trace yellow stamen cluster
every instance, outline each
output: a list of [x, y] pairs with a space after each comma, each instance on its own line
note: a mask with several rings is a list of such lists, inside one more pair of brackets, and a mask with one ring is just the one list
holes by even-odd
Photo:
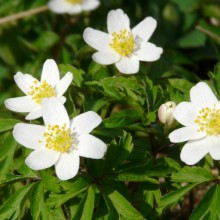
[[208, 136], [209, 134], [210, 136], [214, 135], [215, 136], [220, 134], [220, 109], [217, 109], [215, 105], [212, 109], [208, 107], [204, 108], [203, 109], [199, 111], [199, 115], [195, 121], [199, 126], [199, 132], [206, 132]]
[[54, 97], [56, 95], [55, 90], [52, 86], [47, 83], [45, 79], [42, 83], [40, 83], [36, 80], [35, 80], [33, 85], [30, 87], [30, 91], [28, 93], [37, 104], [41, 104], [43, 98], [47, 98]]
[[109, 45], [117, 52], [121, 55], [124, 56], [130, 56], [133, 52], [135, 44], [133, 33], [132, 35], [131, 32], [126, 29], [123, 29], [122, 31], [121, 29], [119, 33], [113, 32], [112, 35], [112, 41]]
[[81, 0], [66, 0], [70, 3], [73, 4], [77, 4], [81, 3]]
[[[70, 149], [75, 143], [73, 136], [71, 136], [71, 130], [66, 128], [66, 124], [62, 125], [64, 126], [54, 125], [53, 126], [49, 125], [47, 126], [47, 130], [44, 134], [43, 136], [45, 137], [46, 143], [46, 147], [52, 150], [54, 150], [63, 153], [68, 152]], [[38, 142], [43, 142], [41, 141], [40, 141]]]

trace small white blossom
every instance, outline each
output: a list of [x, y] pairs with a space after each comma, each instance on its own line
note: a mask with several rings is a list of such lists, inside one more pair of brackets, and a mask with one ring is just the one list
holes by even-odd
[[158, 110], [158, 117], [160, 122], [168, 126], [172, 125], [174, 121], [173, 112], [176, 107], [176, 103], [172, 101], [169, 101], [165, 103], [160, 106]]
[[109, 11], [107, 18], [107, 25], [108, 33], [103, 32], [92, 28], [86, 28], [83, 35], [85, 42], [98, 51], [92, 57], [95, 62], [102, 64], [107, 65], [115, 63], [116, 66], [121, 73], [130, 74], [137, 73], [139, 70], [139, 61], [155, 61], [159, 59], [163, 51], [162, 48], [156, 46], [148, 41], [153, 33], [156, 27], [157, 23], [155, 19], [151, 17], [147, 17], [137, 25], [134, 28], [130, 29], [130, 21], [128, 17], [121, 9]]
[[41, 78], [41, 80], [39, 81], [30, 75], [19, 72], [14, 76], [14, 79], [19, 88], [25, 93], [25, 96], [14, 98], [7, 99], [5, 102], [5, 106], [9, 109], [16, 112], [25, 112], [29, 113], [25, 119], [32, 120], [38, 118], [42, 116], [41, 105], [43, 98], [55, 97], [59, 98], [62, 103], [63, 103], [67, 100], [63, 95], [66, 91], [72, 81], [73, 77], [72, 73], [68, 72], [61, 80], [60, 75], [57, 65], [53, 59], [49, 59], [44, 62]]
[[26, 158], [25, 162], [32, 170], [40, 170], [48, 168], [54, 165], [58, 179], [65, 180], [72, 178], [77, 174], [79, 167], [79, 158], [80, 156], [88, 158], [99, 159], [103, 157], [107, 148], [106, 144], [99, 139], [89, 134], [92, 130], [100, 124], [102, 120], [100, 116], [93, 111], [89, 111], [79, 115], [70, 120], [66, 110], [62, 103], [56, 98], [43, 99], [42, 108], [43, 119], [46, 126], [21, 123], [16, 124], [13, 131], [13, 135], [16, 141], [25, 147], [35, 150], [30, 153], [30, 155]]
[[77, 14], [82, 12], [83, 11], [90, 11], [96, 9], [100, 4], [101, 3], [97, 0], [50, 0], [48, 4], [49, 9], [54, 12], [57, 13], [61, 14], [65, 13], [72, 14]]
[[174, 111], [174, 117], [178, 122], [184, 126], [172, 132], [169, 136], [171, 142], [176, 143], [188, 141], [183, 147], [180, 156], [182, 161], [189, 165], [193, 165], [199, 161], [208, 153], [209, 153], [214, 160], [220, 160], [220, 146], [219, 148], [220, 140], [220, 103], [207, 84], [202, 81], [195, 86], [192, 87], [190, 91], [190, 98], [191, 102], [183, 102], [179, 103]]

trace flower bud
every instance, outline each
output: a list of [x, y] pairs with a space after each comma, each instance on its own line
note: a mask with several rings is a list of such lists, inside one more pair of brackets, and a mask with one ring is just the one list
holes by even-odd
[[174, 121], [173, 112], [176, 107], [176, 103], [172, 101], [169, 101], [165, 103], [160, 106], [158, 110], [158, 117], [160, 122], [168, 126], [170, 126]]

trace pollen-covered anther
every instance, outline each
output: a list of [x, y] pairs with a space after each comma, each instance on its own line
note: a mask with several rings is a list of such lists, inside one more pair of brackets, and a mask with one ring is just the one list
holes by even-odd
[[41, 104], [43, 98], [48, 98], [56, 96], [56, 94], [55, 90], [52, 86], [48, 84], [46, 80], [45, 80], [42, 82], [41, 83], [36, 80], [35, 80], [32, 86], [30, 86], [30, 91], [28, 93], [37, 104]]
[[111, 48], [112, 48], [121, 55], [124, 56], [129, 56], [133, 53], [135, 45], [135, 42], [134, 37], [132, 33], [126, 29], [123, 29], [122, 31], [121, 29], [119, 33], [113, 32], [112, 35], [112, 42], [109, 44]]
[[81, 3], [81, 0], [65, 0], [68, 2], [72, 4], [77, 4]]
[[54, 125], [49, 125], [47, 126], [47, 130], [44, 134], [43, 136], [45, 137], [46, 147], [52, 150], [53, 150], [64, 153], [69, 152], [72, 146], [74, 146], [76, 143], [76, 138], [73, 137], [75, 136], [71, 134], [71, 130], [68, 128], [66, 128], [66, 124], [62, 125], [64, 126]]
[[201, 132], [205, 132], [208, 134], [206, 135], [213, 136], [213, 135], [215, 136], [220, 134], [220, 109], [217, 109], [215, 105], [214, 104], [214, 108], [208, 108], [210, 107], [203, 108], [203, 109], [199, 111], [199, 115], [194, 122], [197, 124], [198, 124], [199, 128], [198, 131]]

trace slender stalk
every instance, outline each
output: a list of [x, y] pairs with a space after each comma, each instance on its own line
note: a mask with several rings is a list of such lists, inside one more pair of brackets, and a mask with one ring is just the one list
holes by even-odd
[[46, 5], [42, 6], [40, 6], [40, 7], [25, 11], [15, 14], [0, 18], [0, 25], [15, 21], [16, 20], [22, 19], [22, 18], [34, 15], [35, 14], [37, 14], [48, 10], [48, 6]]

